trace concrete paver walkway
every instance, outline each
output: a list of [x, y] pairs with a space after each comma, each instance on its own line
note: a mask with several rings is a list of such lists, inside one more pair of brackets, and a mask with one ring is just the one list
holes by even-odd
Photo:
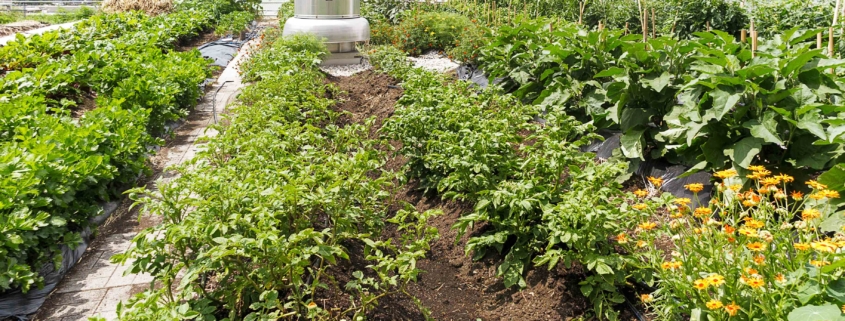
[[[136, 207], [135, 211], [127, 210], [132, 201], [125, 198], [112, 218], [100, 229], [101, 235], [94, 240], [80, 260], [63, 279], [36, 315], [35, 320], [63, 321], [86, 320], [91, 316], [98, 315], [110, 320], [117, 318], [116, 309], [117, 303], [147, 289], [153, 280], [149, 275], [126, 274], [127, 266], [110, 263], [110, 257], [128, 249], [134, 236], [143, 229], [160, 223], [160, 219], [148, 214], [138, 215]], [[212, 109], [215, 105], [218, 113], [227, 105], [243, 85], [236, 67], [245, 57], [246, 50], [241, 50], [219, 77], [217, 81], [186, 121], [175, 130], [175, 136], [152, 160], [156, 174], [150, 181], [165, 182], [174, 179], [174, 173], [165, 171], [168, 166], [178, 164], [191, 159], [202, 146], [196, 140], [203, 136], [212, 136], [217, 133], [206, 128], [214, 122]], [[215, 92], [225, 82], [224, 86], [214, 98]], [[244, 46], [254, 46], [257, 39]], [[154, 188], [154, 183], [150, 183], [147, 187]]]

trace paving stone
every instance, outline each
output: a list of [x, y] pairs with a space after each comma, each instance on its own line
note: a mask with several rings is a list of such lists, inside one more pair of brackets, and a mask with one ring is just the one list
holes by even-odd
[[[109, 321], [116, 320], [118, 316], [117, 315], [116, 311], [100, 311], [102, 312], [98, 312], [91, 316], [98, 316], [103, 318]], [[61, 320], [64, 321], [66, 320]]]
[[84, 315], [91, 315], [99, 304], [106, 292], [106, 289], [98, 289], [94, 290], [66, 293], [57, 293], [49, 297], [55, 308], [44, 316], [47, 320], [63, 318], [67, 316]]
[[118, 266], [114, 273], [111, 277], [106, 284], [106, 287], [116, 287], [121, 286], [130, 285], [134, 284], [134, 280], [137, 275], [129, 273], [125, 275], [123, 274], [129, 269], [128, 262], [127, 265]]
[[129, 299], [131, 297], [132, 285], [125, 285], [127, 286], [113, 287], [108, 289], [102, 300], [98, 306], [95, 311], [98, 312], [115, 311], [119, 302]]
[[110, 278], [110, 275], [105, 277], [89, 278], [83, 278], [67, 279], [63, 280], [56, 293], [73, 293], [83, 291], [93, 290], [97, 289], [101, 289], [105, 287]]

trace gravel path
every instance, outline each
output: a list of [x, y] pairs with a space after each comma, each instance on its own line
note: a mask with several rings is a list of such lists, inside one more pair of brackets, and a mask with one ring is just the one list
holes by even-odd
[[320, 69], [330, 75], [337, 77], [345, 77], [350, 76], [363, 71], [370, 69], [371, 67], [368, 60], [364, 59], [362, 64], [345, 65], [321, 66]]
[[417, 57], [407, 57], [416, 67], [439, 72], [446, 72], [457, 68], [459, 65], [444, 55], [435, 50], [431, 50]]

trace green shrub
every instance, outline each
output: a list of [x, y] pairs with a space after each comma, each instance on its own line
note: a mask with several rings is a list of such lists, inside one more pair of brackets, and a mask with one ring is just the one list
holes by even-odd
[[223, 15], [214, 32], [220, 35], [228, 34], [237, 35], [244, 31], [246, 31], [250, 25], [255, 20], [255, 16], [253, 13], [244, 11], [236, 11]]
[[453, 13], [431, 12], [426, 12], [411, 16], [404, 20], [393, 30], [391, 43], [406, 52], [412, 55], [418, 55], [430, 49], [444, 49], [452, 47], [455, 43], [472, 24], [469, 18]]

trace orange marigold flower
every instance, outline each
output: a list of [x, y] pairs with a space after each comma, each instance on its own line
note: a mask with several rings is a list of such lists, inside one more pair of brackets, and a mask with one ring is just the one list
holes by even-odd
[[666, 261], [661, 264], [661, 267], [665, 270], [674, 270], [678, 269], [682, 266], [682, 262], [678, 261]]
[[643, 303], [649, 303], [653, 301], [653, 296], [650, 294], [641, 294], [640, 297]]
[[827, 186], [818, 182], [814, 180], [810, 180], [806, 182], [806, 185], [813, 189], [820, 190], [826, 189], [827, 187]]
[[776, 275], [774, 279], [775, 279], [776, 282], [782, 283], [786, 282], [786, 279], [784, 275], [779, 273], [779, 274]]
[[753, 258], [753, 260], [754, 262], [759, 265], [764, 265], [765, 261], [765, 256], [763, 255], [758, 255]]
[[735, 316], [738, 312], [740, 310], [740, 306], [739, 306], [733, 302], [731, 304], [724, 306], [725, 311], [727, 312], [729, 316]]
[[700, 207], [695, 209], [694, 214], [695, 216], [700, 218], [701, 217], [707, 216], [712, 214], [712, 210], [710, 208], [704, 207]]
[[753, 207], [757, 205], [758, 203], [751, 200], [744, 200], [743, 202], [742, 200], [742, 205], [746, 207]]
[[699, 183], [692, 183], [684, 186], [686, 189], [694, 193], [697, 193], [703, 190], [704, 187], [703, 184]]
[[648, 179], [648, 181], [652, 183], [655, 187], [661, 187], [663, 183], [663, 179], [650, 176], [646, 178]]
[[801, 217], [802, 215], [802, 220], [810, 220], [818, 218], [822, 217], [821, 216], [821, 212], [816, 209], [808, 208], [810, 209], [806, 209], [802, 210]]
[[719, 171], [714, 174], [717, 178], [724, 179], [731, 178], [737, 176], [737, 171], [733, 169], [729, 169], [725, 170]]
[[733, 237], [729, 237], [727, 238], [730, 243], [733, 243], [737, 240]]
[[697, 289], [699, 290], [703, 290], [709, 287], [709, 283], [707, 280], [703, 279], [698, 279], [693, 282], [693, 286]]
[[642, 203], [640, 203], [632, 206], [632, 208], [636, 209], [637, 210], [643, 210], [647, 208], [647, 205]]
[[779, 200], [786, 199], [787, 197], [786, 193], [781, 190], [779, 190], [774, 194], [774, 198]]
[[642, 240], [638, 240], [636, 244], [637, 247], [640, 248], [646, 247], [647, 244], [648, 243]]
[[670, 218], [676, 219], [679, 218], [683, 217], [683, 215], [680, 211], [678, 212], [674, 212], [670, 213]]
[[[759, 273], [756, 269], [749, 267], [745, 268], [744, 271], [748, 274], [753, 276], [754, 275], [758, 275]], [[743, 280], [745, 280], [744, 278]]]
[[657, 227], [657, 224], [653, 222], [644, 222], [640, 224], [637, 226], [641, 229], [646, 230], [651, 230]]
[[812, 260], [811, 259], [810, 264], [817, 267], [822, 267], [830, 264], [830, 262], [823, 260]]
[[717, 286], [721, 285], [725, 283], [725, 279], [723, 276], [714, 273], [707, 277], [707, 281], [708, 281], [710, 285]]
[[628, 242], [628, 238], [626, 234], [625, 233], [621, 233], [616, 236], [616, 241], [621, 244], [624, 244]]
[[724, 232], [727, 234], [733, 234], [736, 230], [735, 228], [727, 224], [725, 224], [724, 227]]
[[715, 310], [719, 309], [724, 306], [723, 305], [722, 302], [714, 299], [707, 302], [706, 305], [708, 309]]
[[682, 206], [686, 206], [690, 204], [691, 202], [692, 201], [688, 198], [678, 198], [673, 201], [676, 205]]
[[809, 250], [810, 249], [810, 245], [805, 243], [794, 243], [793, 246], [796, 250], [803, 251]]
[[802, 192], [797, 191], [793, 191], [791, 194], [791, 196], [793, 199], [794, 200], [802, 200], [804, 195]]
[[756, 252], [762, 251], [765, 249], [765, 245], [762, 243], [758, 242], [754, 242], [746, 245], [747, 248], [751, 251], [758, 251]]

